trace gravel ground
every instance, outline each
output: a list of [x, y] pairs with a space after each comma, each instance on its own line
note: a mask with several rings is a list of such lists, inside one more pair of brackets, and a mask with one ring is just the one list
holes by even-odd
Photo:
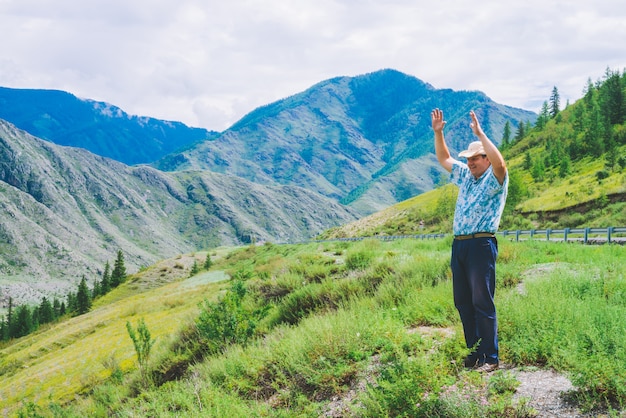
[[511, 369], [517, 379], [521, 383], [513, 399], [525, 398], [529, 400], [529, 406], [536, 410], [538, 417], [547, 418], [572, 418], [592, 416], [583, 414], [576, 408], [566, 403], [561, 395], [574, 389], [570, 381], [566, 377], [551, 370], [517, 370]]

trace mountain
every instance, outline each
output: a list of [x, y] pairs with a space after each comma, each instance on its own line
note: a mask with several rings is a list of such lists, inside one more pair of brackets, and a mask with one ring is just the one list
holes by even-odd
[[18, 304], [27, 301], [39, 302], [42, 295], [57, 294], [61, 297], [85, 275], [91, 280], [102, 271], [106, 261], [113, 261], [118, 248], [124, 252], [129, 270], [133, 271], [166, 257], [203, 248], [267, 241], [280, 242], [306, 239], [329, 227], [357, 219], [355, 214], [334, 201], [300, 187], [259, 185], [238, 177], [205, 171], [183, 171], [167, 174], [147, 166], [131, 166], [93, 154], [83, 149], [56, 145], [33, 136], [0, 119], [0, 209], [2, 216], [0, 227], [0, 298], [12, 296]]
[[[500, 230], [513, 230], [623, 227], [626, 223], [626, 90], [626, 73], [608, 70], [602, 79], [586, 86], [583, 98], [552, 114], [542, 112], [534, 126], [526, 128], [524, 134], [501, 146], [510, 177], [507, 202], [500, 226]], [[450, 184], [446, 185], [394, 205], [356, 221], [325, 232], [324, 238], [384, 235], [396, 235], [450, 232], [457, 189]]]
[[388, 68], [355, 77], [339, 77], [323, 81], [302, 92], [254, 110], [222, 133], [186, 126], [181, 123], [128, 115], [119, 108], [106, 103], [80, 99], [68, 93], [50, 90], [27, 90], [0, 88], [0, 117], [36, 136], [58, 144], [84, 148], [96, 154], [129, 164], [150, 163], [156, 168], [166, 171], [197, 169], [235, 175], [260, 184], [301, 186], [348, 205], [361, 214], [369, 214], [434, 188], [444, 173], [434, 159], [429, 113], [437, 106], [446, 112], [448, 137], [453, 152], [461, 150], [473, 139], [467, 126], [469, 109], [476, 111], [486, 132], [498, 144], [506, 122], [514, 129], [522, 122], [535, 122], [536, 113], [497, 104], [480, 92], [437, 89], [415, 77]]
[[84, 148], [96, 154], [117, 160], [129, 165], [152, 162], [170, 153], [198, 141], [208, 140], [216, 136], [217, 132], [187, 126], [179, 122], [158, 120], [153, 118], [128, 115], [119, 108], [107, 103], [80, 99], [70, 93], [54, 90], [26, 89], [15, 89], [0, 87], [0, 118], [8, 121], [35, 136], [58, 144]]
[[355, 77], [339, 77], [321, 82], [300, 93], [254, 110], [213, 140], [201, 142], [184, 151], [171, 154], [152, 164], [161, 170], [202, 169], [231, 174], [262, 184], [295, 184], [348, 204], [362, 214], [368, 214], [431, 189], [439, 182], [443, 171], [435, 161], [430, 116], [431, 109], [438, 107], [446, 111], [448, 137], [452, 152], [460, 151], [473, 139], [469, 126], [469, 110], [475, 110], [486, 132], [497, 144], [500, 140], [506, 123], [515, 128], [521, 123], [532, 122], [538, 117], [532, 112], [497, 104], [480, 92], [439, 90], [416, 78], [394, 70], [387, 69]]

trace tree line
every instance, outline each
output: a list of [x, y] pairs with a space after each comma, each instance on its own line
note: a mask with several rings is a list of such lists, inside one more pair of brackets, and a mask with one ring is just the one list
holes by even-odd
[[96, 280], [90, 290], [84, 274], [75, 291], [70, 291], [64, 298], [60, 299], [55, 297], [51, 300], [44, 296], [39, 304], [34, 306], [24, 305], [13, 306], [13, 299], [9, 298], [7, 314], [0, 318], [0, 340], [5, 341], [25, 336], [37, 330], [42, 325], [55, 322], [64, 317], [81, 315], [89, 312], [95, 299], [105, 295], [125, 281], [127, 277], [123, 252], [119, 249], [112, 270], [107, 260], [102, 277]]
[[543, 105], [534, 127], [521, 122], [513, 139], [511, 129], [507, 121], [502, 140], [502, 149], [507, 149], [528, 135], [532, 135], [531, 142], [544, 144], [543, 150], [537, 154], [536, 149], [527, 149], [524, 154], [524, 167], [531, 175], [535, 181], [542, 181], [549, 176], [567, 177], [571, 172], [573, 162], [591, 156], [596, 158], [604, 156], [605, 162], [604, 170], [598, 173], [598, 180], [608, 176], [611, 171], [618, 171], [626, 167], [626, 156], [619, 155], [619, 146], [626, 143], [626, 73], [607, 69], [603, 78], [594, 83], [589, 79], [583, 91], [583, 98], [570, 107], [569, 103], [564, 107], [569, 110], [566, 115], [560, 109], [560, 95], [555, 85], [550, 97]]

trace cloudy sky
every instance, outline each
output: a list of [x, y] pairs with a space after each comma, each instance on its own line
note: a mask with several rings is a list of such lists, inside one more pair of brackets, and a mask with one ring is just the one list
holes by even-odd
[[111, 103], [129, 113], [176, 121], [221, 131], [255, 108], [302, 91], [323, 80], [338, 76], [354, 76], [391, 67], [441, 88], [482, 91], [497, 102], [538, 112], [555, 85], [559, 90], [562, 103], [579, 99], [588, 80], [599, 81], [607, 69], [626, 70], [626, 9], [620, 0], [525, 0], [512, 2], [499, 0], [129, 0], [0, 0], [0, 87], [56, 89], [67, 91], [77, 96]]

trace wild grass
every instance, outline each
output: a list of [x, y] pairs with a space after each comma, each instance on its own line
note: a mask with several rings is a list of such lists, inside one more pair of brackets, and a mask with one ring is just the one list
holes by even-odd
[[501, 338], [508, 342], [504, 347], [504, 355], [516, 364], [534, 364], [568, 372], [573, 382], [579, 389], [575, 396], [587, 409], [603, 405], [617, 405], [622, 409], [626, 401], [626, 337], [623, 320], [626, 316], [626, 284], [624, 254], [623, 247], [596, 247], [592, 248], [573, 246], [565, 253], [559, 253], [558, 261], [530, 274], [523, 280], [524, 292], [510, 292], [500, 300], [500, 316], [507, 319], [501, 327]]
[[[177, 334], [181, 325], [197, 315], [198, 305], [206, 296], [206, 285], [186, 289], [179, 281], [148, 292], [130, 293], [125, 285], [118, 291], [124, 295], [111, 294], [113, 303], [100, 305], [88, 314], [76, 317], [16, 341], [1, 350], [0, 370], [7, 369], [6, 365], [18, 365], [0, 376], [0, 411], [11, 411], [25, 402], [44, 403], [52, 402], [62, 405], [72, 400], [76, 395], [90, 390], [94, 385], [110, 377], [117, 368], [125, 373], [135, 369], [136, 363], [131, 340], [124, 328], [127, 321], [135, 322], [142, 316], [156, 340], [166, 344], [170, 335]], [[172, 305], [169, 301], [183, 298], [187, 301], [183, 306], [177, 302]], [[113, 370], [105, 366], [113, 361], [118, 365]]]
[[[512, 400], [518, 382], [513, 371], [500, 371], [487, 376], [463, 369], [461, 361], [466, 353], [457, 312], [452, 302], [449, 266], [450, 240], [405, 240], [391, 241], [330, 242], [293, 245], [266, 245], [235, 250], [214, 262], [210, 276], [225, 272], [245, 284], [246, 293], [237, 305], [238, 317], [252, 322], [255, 335], [211, 353], [194, 327], [201, 310], [229, 294], [230, 282], [186, 287], [198, 276], [137, 293], [129, 292], [111, 304], [100, 306], [90, 314], [17, 341], [2, 349], [0, 389], [2, 409], [7, 416], [18, 413], [45, 416], [160, 416], [375, 417], [386, 416], [461, 417], [534, 416], [526, 402]], [[626, 248], [619, 246], [591, 246], [533, 241], [515, 243], [501, 240], [496, 298], [500, 329], [501, 361], [511, 367], [537, 366], [554, 369], [569, 376], [576, 388], [569, 396], [584, 410], [612, 412], [624, 409], [626, 401], [626, 339], [622, 320], [626, 314]], [[143, 318], [156, 341], [150, 363], [154, 384], [143, 389], [131, 340], [126, 334], [125, 323]]]

